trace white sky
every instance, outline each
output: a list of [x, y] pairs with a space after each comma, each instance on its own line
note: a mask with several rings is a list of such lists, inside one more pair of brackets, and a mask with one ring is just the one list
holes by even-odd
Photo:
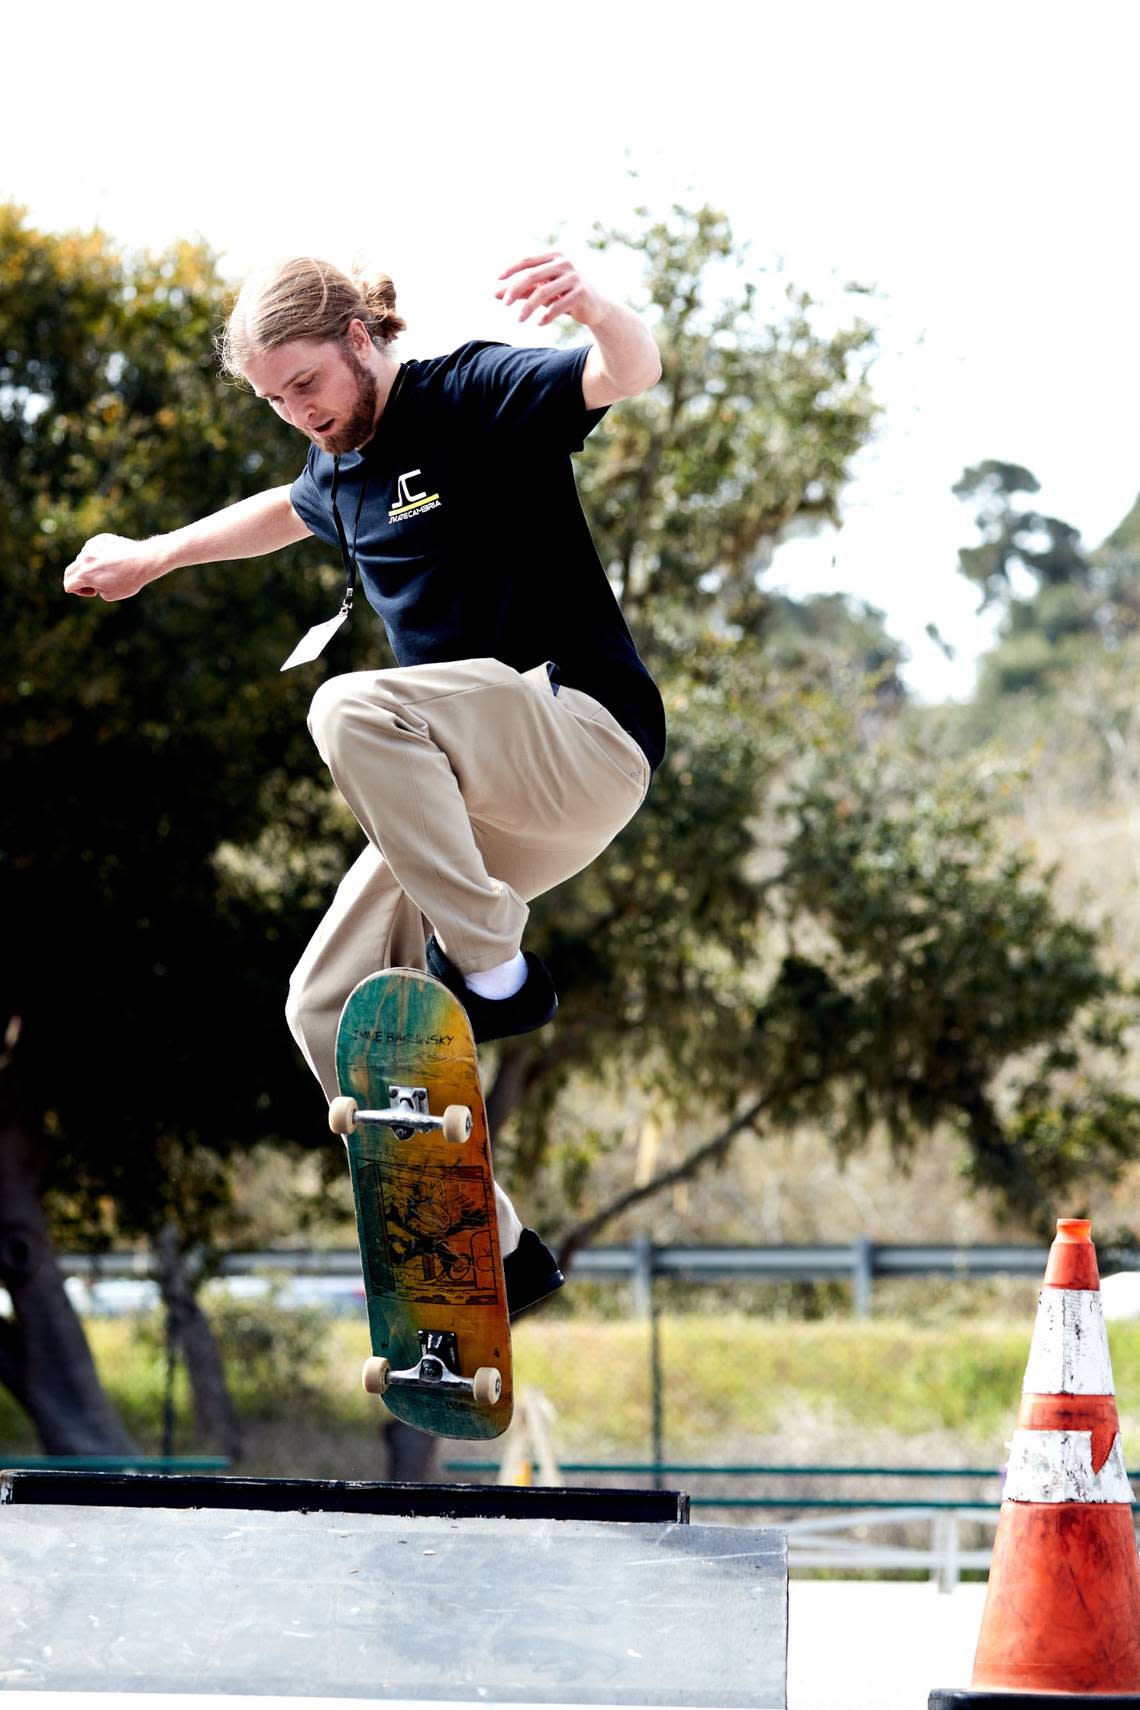
[[[883, 300], [847, 299], [880, 325], [883, 350], [874, 379], [887, 414], [846, 495], [843, 530], [780, 547], [767, 582], [800, 592], [840, 587], [879, 606], [912, 655], [907, 677], [925, 699], [967, 692], [988, 625], [974, 618], [975, 595], [955, 570], [957, 547], [975, 542], [971, 511], [949, 493], [965, 465], [993, 456], [1025, 464], [1041, 481], [1038, 507], [1071, 522], [1093, 546], [1122, 518], [1140, 490], [1140, 350], [1136, 338], [1137, 55], [1140, 9], [1130, 1], [887, 3], [584, 0], [564, 11], [438, 0], [429, 5], [298, 5], [295, 0], [211, 0], [184, 8], [108, 0], [96, 6], [9, 9], [5, 24], [6, 96], [0, 119], [0, 189], [49, 230], [100, 223], [118, 240], [157, 248], [175, 237], [205, 237], [235, 277], [264, 256], [303, 249], [374, 256], [394, 276], [408, 327], [403, 354], [431, 354], [475, 335], [538, 343], [551, 335], [518, 327], [493, 296], [497, 273], [560, 229], [561, 246], [616, 295], [637, 278], [585, 246], [594, 219], [623, 225], [640, 199], [657, 212], [706, 200], [724, 208], [759, 264], [783, 256], [786, 276], [830, 303], [847, 279], [875, 285]], [[931, 620], [962, 655], [952, 668], [922, 634]]]

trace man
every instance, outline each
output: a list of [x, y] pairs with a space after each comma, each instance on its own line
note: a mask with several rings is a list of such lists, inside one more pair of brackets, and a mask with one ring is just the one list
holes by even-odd
[[[356, 578], [383, 621], [399, 666], [327, 678], [315, 694], [308, 722], [318, 749], [369, 840], [292, 976], [287, 1011], [291, 1031], [329, 1099], [336, 1095], [335, 1030], [346, 995], [367, 974], [386, 966], [426, 967], [460, 997], [482, 1042], [545, 1026], [558, 1006], [548, 971], [521, 943], [530, 901], [588, 865], [637, 811], [665, 748], [662, 700], [638, 656], [583, 519], [569, 458], [612, 404], [650, 388], [662, 373], [655, 341], [635, 314], [600, 295], [559, 252], [531, 256], [504, 271], [496, 296], [542, 326], [565, 314], [592, 331], [591, 345], [552, 351], [473, 341], [442, 358], [400, 362], [390, 347], [403, 328], [391, 279], [350, 277], [322, 261], [297, 257], [245, 282], [221, 339], [221, 363], [312, 442], [298, 479], [146, 543], [103, 534], [90, 541], [64, 575], [67, 592], [120, 600], [177, 567], [268, 553], [314, 534], [340, 550], [348, 581], [341, 613], [306, 636], [287, 664], [314, 658], [350, 611]], [[555, 1259], [500, 1191], [498, 1209], [510, 1308], [514, 1317], [562, 1285]]]

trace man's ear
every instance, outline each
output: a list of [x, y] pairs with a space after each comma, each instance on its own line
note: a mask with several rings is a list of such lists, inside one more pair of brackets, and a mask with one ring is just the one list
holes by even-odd
[[373, 349], [372, 342], [366, 327], [361, 319], [354, 317], [348, 324], [346, 332], [352, 347], [357, 356], [362, 359]]

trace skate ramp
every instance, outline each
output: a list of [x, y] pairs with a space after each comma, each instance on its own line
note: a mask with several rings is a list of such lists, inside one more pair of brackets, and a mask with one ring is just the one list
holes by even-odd
[[[0, 1691], [34, 1699], [43, 1692], [222, 1695], [326, 1699], [363, 1697], [417, 1703], [541, 1704], [781, 1709], [785, 1704], [787, 1581], [785, 1541], [779, 1531], [603, 1518], [610, 1496], [619, 1513], [621, 1493], [594, 1492], [593, 1519], [552, 1519], [552, 1492], [545, 1492], [545, 1515], [335, 1512], [323, 1486], [306, 1509], [304, 1487], [292, 1483], [289, 1507], [180, 1507], [25, 1500], [16, 1474], [0, 1486]], [[571, 1510], [581, 1512], [581, 1492], [567, 1492]]]

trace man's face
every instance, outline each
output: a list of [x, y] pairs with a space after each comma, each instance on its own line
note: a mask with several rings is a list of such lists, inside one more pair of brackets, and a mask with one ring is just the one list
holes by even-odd
[[326, 453], [337, 455], [359, 448], [374, 432], [378, 384], [371, 368], [356, 355], [350, 344], [302, 339], [280, 345], [249, 360], [244, 372], [259, 397], [265, 398], [281, 418], [301, 431]]

